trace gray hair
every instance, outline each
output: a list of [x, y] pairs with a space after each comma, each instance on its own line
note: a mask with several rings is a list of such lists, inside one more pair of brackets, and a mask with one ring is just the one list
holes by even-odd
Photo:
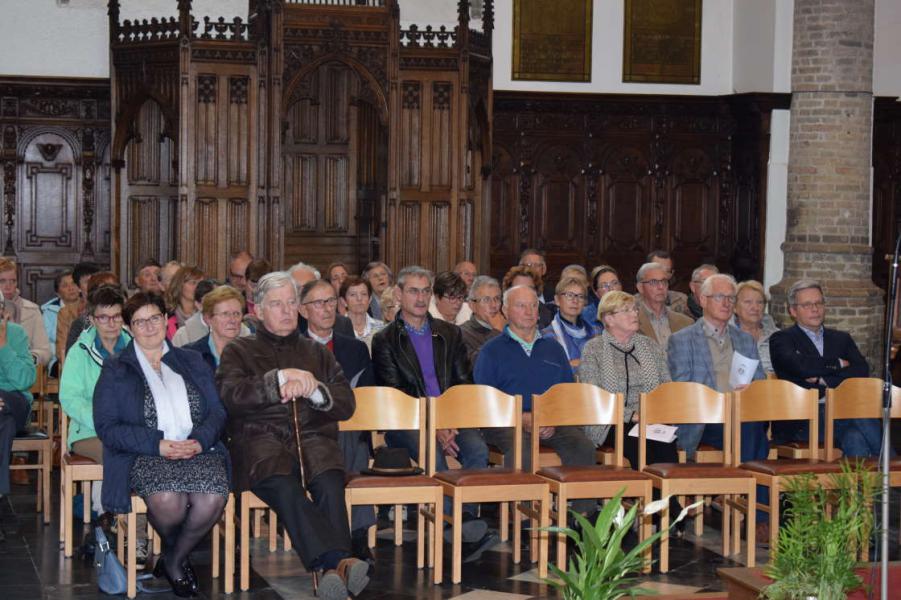
[[500, 284], [495, 278], [485, 275], [480, 275], [474, 279], [469, 292], [467, 300], [474, 301], [477, 299], [477, 291], [484, 287], [492, 286], [500, 289]]
[[636, 277], [636, 283], [639, 283], [644, 280], [647, 272], [651, 270], [660, 270], [665, 272], [666, 270], [663, 266], [658, 263], [654, 262], [646, 262], [638, 269]]
[[305, 270], [313, 274], [316, 280], [321, 279], [321, 275], [319, 271], [314, 267], [303, 262], [299, 262], [294, 265], [290, 267], [287, 271], [288, 275], [292, 275], [296, 272], [301, 270]]
[[295, 299], [298, 299], [298, 292], [296, 283], [289, 273], [284, 271], [275, 271], [267, 274], [260, 278], [256, 286], [254, 293], [254, 304], [262, 304], [264, 298], [269, 292], [282, 287], [290, 286], [294, 293]]
[[537, 291], [531, 286], [520, 285], [518, 286], [513, 286], [504, 291], [503, 296], [503, 306], [506, 307], [508, 306], [508, 299], [511, 293], [516, 290], [524, 289], [530, 291], [535, 297], [537, 301], [538, 298]]
[[396, 284], [398, 288], [403, 289], [408, 277], [423, 277], [428, 279], [430, 287], [434, 284], [434, 274], [429, 270], [423, 267], [416, 265], [405, 267], [399, 272]]
[[808, 289], [816, 289], [820, 291], [821, 295], [825, 297], [822, 287], [818, 280], [810, 279], [801, 279], [792, 284], [787, 293], [789, 306], [793, 306], [797, 304], [797, 295], [802, 291]]
[[577, 264], [569, 264], [562, 269], [561, 272], [562, 273], [568, 270], [573, 270], [578, 271], [584, 275], [587, 280], [588, 276], [588, 273], [584, 266]]
[[392, 271], [389, 266], [385, 263], [380, 261], [372, 261], [365, 266], [362, 271], [361, 276], [362, 279], [367, 280], [369, 279], [369, 273], [376, 268], [380, 267], [384, 268], [388, 276], [390, 281], [394, 282], [394, 276]]
[[719, 274], [719, 269], [715, 265], [709, 264], [702, 264], [692, 271], [691, 282], [698, 283], [702, 283], [699, 279], [700, 275], [703, 271], [712, 271], [713, 274]]
[[715, 273], [705, 280], [701, 287], [701, 295], [707, 296], [711, 294], [713, 285], [717, 281], [725, 281], [731, 285], [734, 293], [737, 291], [737, 282], [731, 275], [725, 274]]

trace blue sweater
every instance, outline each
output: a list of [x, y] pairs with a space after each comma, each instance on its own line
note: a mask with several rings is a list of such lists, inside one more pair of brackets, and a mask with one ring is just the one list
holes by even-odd
[[563, 348], [552, 338], [540, 338], [536, 340], [532, 349], [531, 356], [527, 356], [520, 344], [505, 332], [486, 342], [478, 354], [473, 374], [474, 383], [492, 386], [508, 394], [522, 396], [523, 412], [531, 412], [531, 394], [540, 394], [556, 384], [574, 382], [574, 375]]

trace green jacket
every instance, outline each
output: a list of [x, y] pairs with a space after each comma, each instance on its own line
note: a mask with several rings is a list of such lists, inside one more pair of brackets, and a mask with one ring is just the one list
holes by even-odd
[[[101, 372], [103, 358], [94, 345], [97, 335], [97, 328], [91, 327], [82, 333], [66, 355], [63, 371], [60, 382], [59, 399], [63, 409], [69, 418], [68, 443], [70, 451], [74, 442], [97, 436], [94, 426], [93, 415], [93, 399], [94, 389]], [[123, 330], [119, 337], [124, 346], [132, 338]]]
[[23, 393], [30, 403], [33, 399], [30, 390], [36, 379], [36, 367], [30, 351], [28, 338], [24, 329], [19, 324], [7, 321], [7, 342], [0, 349], [0, 389], [11, 392], [15, 391]]

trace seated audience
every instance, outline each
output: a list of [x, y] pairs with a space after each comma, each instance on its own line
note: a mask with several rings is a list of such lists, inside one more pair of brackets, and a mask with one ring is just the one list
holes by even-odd
[[770, 336], [778, 330], [772, 317], [766, 313], [767, 297], [762, 285], [759, 281], [751, 280], [740, 282], [737, 287], [737, 296], [732, 323], [753, 337], [757, 345], [760, 358], [765, 373], [774, 373], [770, 357], [769, 344]]
[[667, 347], [669, 339], [672, 334], [693, 324], [692, 319], [674, 310], [666, 304], [670, 277], [666, 270], [659, 264], [655, 262], [649, 262], [640, 267], [636, 276], [636, 285], [638, 292], [636, 296], [636, 304], [639, 308], [639, 332], [654, 340], [663, 348]]
[[474, 281], [478, 274], [478, 270], [475, 264], [469, 261], [461, 261], [454, 267], [453, 272], [462, 278], [466, 286], [466, 291], [468, 293]]
[[371, 289], [371, 298], [369, 312], [373, 317], [380, 320], [387, 321], [381, 311], [381, 306], [379, 300], [387, 287], [393, 285], [394, 281], [393, 274], [388, 265], [383, 262], [375, 261], [367, 264], [364, 268], [361, 274], [362, 278], [370, 283]]
[[[504, 293], [504, 306], [509, 322], [503, 333], [486, 343], [479, 353], [473, 372], [473, 382], [494, 387], [508, 394], [522, 395], [523, 448], [531, 448], [527, 433], [531, 431], [531, 395], [543, 393], [556, 384], [574, 381], [573, 371], [561, 345], [540, 333], [537, 326], [539, 301], [533, 286], [513, 286]], [[556, 450], [563, 465], [583, 466], [596, 464], [595, 446], [580, 427], [545, 427], [539, 431], [542, 444]], [[487, 442], [496, 446], [504, 453], [505, 467], [513, 468], [513, 432], [510, 428], [483, 429], [483, 436]], [[572, 501], [572, 509], [584, 514], [592, 512], [597, 501], [590, 499], [581, 499]], [[522, 470], [531, 470], [531, 452], [523, 451]]]
[[218, 396], [211, 372], [196, 353], [170, 346], [165, 340], [166, 322], [165, 304], [161, 296], [140, 292], [128, 299], [122, 315], [134, 338], [121, 353], [104, 361], [94, 395], [94, 422], [97, 434], [104, 446], [103, 508], [112, 513], [130, 512], [132, 491], [142, 497], [147, 507], [147, 519], [163, 540], [163, 551], [154, 568], [154, 576], [165, 576], [179, 598], [197, 595], [198, 580], [189, 560], [190, 552], [220, 519], [230, 489], [228, 455], [220, 439], [225, 421], [225, 412]]
[[[521, 252], [518, 265], [532, 269], [537, 275], [538, 286], [536, 289], [541, 303], [553, 306], [553, 302], [554, 290], [551, 288], [545, 289], [544, 285], [546, 281], [547, 270], [546, 255], [544, 251], [533, 248], [528, 248]], [[505, 285], [503, 289], [508, 289]]]
[[[521, 265], [510, 269], [505, 275], [503, 279], [502, 286], [503, 291], [505, 292], [513, 287], [523, 286], [532, 287], [538, 295], [543, 285], [541, 280], [541, 276], [533, 269], [529, 267]], [[553, 306], [553, 295], [548, 302], [542, 302], [539, 294], [538, 321], [538, 328], [542, 329], [548, 326], [554, 318], [555, 312]], [[505, 317], [509, 317], [504, 310]]]
[[367, 312], [371, 304], [371, 285], [368, 281], [355, 276], [350, 276], [342, 284], [339, 292], [341, 298], [347, 309], [346, 316], [352, 324], [353, 334], [355, 338], [364, 342], [368, 349], [371, 348], [372, 337], [385, 326], [385, 323], [373, 317]]
[[289, 275], [294, 279], [295, 283], [299, 289], [308, 282], [314, 280], [319, 280], [321, 276], [320, 272], [314, 267], [303, 262], [298, 262], [290, 267], [288, 270]]
[[194, 292], [194, 299], [195, 311], [185, 322], [184, 326], [179, 328], [172, 337], [171, 341], [173, 345], [181, 347], [194, 342], [206, 336], [209, 332], [209, 327], [204, 318], [202, 310], [202, 303], [203, 297], [217, 287], [216, 282], [211, 279], [204, 279], [197, 283]]
[[254, 259], [252, 255], [244, 249], [233, 254], [230, 259], [229, 266], [229, 271], [227, 279], [227, 283], [246, 296], [247, 289], [246, 269]]
[[[84, 311], [71, 322], [63, 348], [63, 352], [59, 359], [61, 366], [66, 354], [77, 341], [81, 334], [91, 326], [87, 311], [87, 305], [86, 303]], [[108, 285], [119, 286], [119, 281], [115, 274], [109, 271], [98, 271], [89, 277], [88, 281], [86, 298], [90, 297], [91, 292], [98, 287], [102, 285]]]
[[720, 272], [715, 265], [709, 264], [702, 264], [693, 271], [689, 286], [692, 293], [688, 296], [687, 305], [691, 317], [696, 320], [701, 318], [703, 314], [703, 309], [701, 303], [702, 292], [701, 287], [706, 279], [712, 275]]
[[396, 286], [392, 285], [386, 287], [378, 299], [383, 320], [386, 324], [392, 322], [395, 318], [399, 308], [395, 295]]
[[211, 290], [203, 296], [200, 309], [203, 319], [208, 325], [208, 334], [184, 346], [185, 349], [199, 352], [214, 374], [219, 365], [223, 349], [229, 343], [238, 337], [248, 333], [241, 322], [244, 312], [244, 297], [242, 293], [230, 286], [220, 286]]
[[264, 259], [253, 259], [247, 266], [245, 270], [245, 300], [247, 309], [248, 321], [248, 325], [253, 331], [255, 328], [254, 323], [256, 320], [254, 304], [255, 290], [257, 283], [263, 276], [274, 270], [270, 263]]
[[[344, 495], [345, 477], [343, 458], [337, 441], [338, 421], [349, 419], [355, 409], [353, 393], [333, 354], [326, 348], [301, 335], [298, 329], [299, 296], [294, 280], [286, 272], [273, 272], [262, 277], [255, 287], [255, 309], [260, 325], [255, 335], [235, 340], [225, 347], [216, 377], [217, 384], [228, 412], [228, 431], [234, 466], [235, 492], [250, 490], [275, 510], [305, 568], [319, 575], [318, 597], [324, 600], [345, 600], [348, 594], [358, 595], [368, 583], [368, 564], [351, 556], [351, 541]], [[295, 431], [293, 414], [299, 414], [299, 432]], [[299, 449], [294, 440], [298, 432], [302, 441]]]
[[197, 284], [204, 279], [205, 275], [202, 270], [195, 266], [186, 266], [179, 268], [173, 277], [168, 290], [165, 295], [167, 305], [170, 311], [167, 327], [167, 339], [171, 340], [177, 330], [183, 327], [188, 319], [197, 311], [194, 295]]
[[[372, 356], [377, 384], [397, 389], [413, 397], [436, 397], [452, 386], [472, 383], [465, 345], [459, 327], [434, 318], [427, 312], [432, 292], [433, 274], [420, 266], [409, 266], [400, 271], [397, 281], [396, 298], [400, 308], [398, 316], [374, 336], [372, 343]], [[488, 449], [478, 429], [458, 430], [440, 430], [437, 435], [441, 450], [435, 456], [436, 471], [448, 470], [446, 456], [454, 457], [467, 469], [487, 468]], [[481, 544], [488, 534], [486, 523], [476, 517], [476, 507], [467, 505], [464, 509], [463, 542], [479, 544], [474, 552], [482, 552]], [[388, 431], [385, 438], [389, 446], [406, 448], [415, 461], [425, 461], [418, 454], [418, 434], [414, 431]]]
[[[669, 252], [658, 249], [650, 252], [647, 256], [645, 262], [652, 262], [661, 265], [665, 271], [671, 287], [675, 276], [675, 270], [673, 258]], [[692, 318], [691, 312], [688, 306], [688, 296], [684, 293], [672, 289], [668, 289], [666, 303], [667, 307], [671, 310]]]
[[159, 262], [153, 258], [149, 258], [139, 264], [134, 278], [134, 282], [139, 292], [158, 294], [162, 294], [161, 279], [161, 266]]
[[[308, 322], [307, 337], [328, 348], [333, 354], [352, 388], [376, 385], [369, 350], [363, 342], [353, 337], [344, 335], [334, 330], [336, 316], [337, 296], [332, 285], [328, 281], [314, 280], [304, 285], [300, 292], [300, 313]], [[370, 455], [370, 432], [356, 432], [338, 431], [338, 443], [343, 455], [345, 469], [349, 472], [359, 472], [368, 467]], [[364, 560], [374, 561], [368, 546], [368, 528], [376, 523], [374, 507], [358, 505], [351, 508], [351, 539], [352, 555]]]
[[488, 276], [477, 276], [469, 290], [469, 303], [472, 313], [471, 318], [460, 326], [470, 365], [474, 365], [480, 349], [487, 341], [500, 334], [500, 331], [492, 326], [492, 322], [496, 319], [500, 311], [502, 299], [500, 286], [496, 279]]
[[[826, 304], [821, 284], [815, 280], [803, 279], [793, 283], [788, 292], [789, 311], [796, 325], [772, 334], [770, 338], [770, 354], [773, 367], [778, 378], [787, 380], [807, 389], [817, 389], [822, 404], [827, 388], [835, 388], [848, 378], [869, 376], [869, 368], [852, 337], [846, 332], [824, 327]], [[868, 419], [836, 420], [835, 427], [836, 444], [847, 457], [879, 456], [882, 437], [881, 425], [878, 420]], [[773, 440], [779, 442], [808, 441], [808, 422], [786, 422], [773, 422]], [[820, 439], [823, 440], [824, 404], [820, 405]]]
[[[103, 464], [103, 446], [96, 433], [93, 415], [93, 398], [96, 384], [100, 376], [103, 363], [109, 357], [119, 355], [131, 340], [131, 336], [123, 330], [123, 312], [125, 297], [120, 288], [113, 285], [101, 285], [93, 290], [88, 300], [88, 320], [91, 326], [82, 333], [67, 355], [66, 364], [60, 380], [59, 401], [69, 419], [68, 438], [68, 450]], [[92, 509], [99, 514], [103, 512], [101, 498], [102, 485], [94, 484], [92, 488]]]
[[50, 343], [44, 326], [40, 308], [37, 304], [22, 297], [19, 292], [18, 286], [17, 265], [13, 259], [6, 257], [0, 257], [0, 288], [6, 300], [6, 309], [9, 320], [21, 326], [25, 331], [28, 338], [29, 349], [36, 363], [47, 366], [51, 357]]
[[170, 283], [175, 275], [183, 265], [179, 261], [171, 260], [161, 267], [160, 272], [160, 284], [161, 294], [165, 297], [168, 291]]
[[429, 308], [429, 312], [434, 318], [458, 325], [466, 322], [472, 314], [470, 308], [465, 303], [467, 286], [460, 276], [451, 272], [441, 272], [435, 278], [432, 297]]
[[0, 497], [10, 493], [10, 462], [12, 445], [17, 432], [25, 427], [31, 412], [32, 397], [30, 391], [36, 377], [35, 363], [29, 350], [27, 335], [21, 326], [11, 321], [6, 309], [4, 292], [0, 288]]
[[90, 277], [101, 269], [96, 264], [83, 262], [76, 264], [73, 270], [73, 278], [79, 288], [79, 297], [76, 303], [64, 305], [59, 310], [56, 319], [56, 329], [54, 355], [60, 366], [66, 351], [68, 335], [73, 322], [85, 312], [87, 303], [88, 287]]
[[578, 367], [582, 354], [582, 350], [588, 340], [600, 333], [601, 329], [585, 321], [581, 315], [587, 296], [587, 286], [581, 278], [565, 277], [560, 280], [556, 287], [555, 302], [558, 307], [557, 313], [549, 326], [541, 330], [541, 336], [556, 340], [563, 348], [570, 364], [574, 368]]
[[77, 305], [80, 299], [80, 289], [73, 279], [73, 270], [63, 270], [54, 279], [54, 290], [57, 294], [41, 306], [44, 328], [48, 338], [51, 357], [47, 370], [52, 373], [57, 373], [56, 345], [57, 323], [59, 311], [66, 305]]
[[611, 291], [622, 291], [622, 285], [619, 279], [617, 271], [612, 267], [608, 265], [601, 265], [592, 269], [591, 286], [591, 290], [593, 298], [587, 304], [582, 313], [583, 320], [601, 329], [603, 328], [603, 322], [599, 320], [597, 311], [600, 299], [607, 293]]
[[333, 287], [336, 294], [340, 293], [341, 284], [346, 280], [349, 275], [349, 272], [346, 266], [343, 262], [333, 262], [326, 268], [326, 279]]
[[[734, 352], [751, 359], [759, 360], [756, 344], [751, 336], [730, 324], [736, 295], [736, 283], [730, 275], [714, 274], [707, 278], [699, 289], [700, 301], [703, 310], [702, 317], [692, 325], [675, 333], [670, 337], [667, 354], [668, 364], [672, 380], [700, 383], [721, 393], [731, 392], [730, 375]], [[685, 450], [689, 459], [693, 459], [698, 446], [702, 442], [721, 449], [723, 445], [723, 425], [683, 424], [678, 427], [677, 443], [680, 449]], [[768, 442], [766, 434], [766, 423], [744, 423], [742, 427], [741, 462], [765, 459], [768, 453]], [[759, 363], [752, 379], [757, 380], [766, 377]]]

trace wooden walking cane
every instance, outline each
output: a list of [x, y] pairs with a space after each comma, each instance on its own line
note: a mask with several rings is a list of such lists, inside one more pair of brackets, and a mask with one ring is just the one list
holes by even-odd
[[291, 398], [294, 426], [295, 438], [297, 450], [297, 456], [299, 463], [301, 485], [305, 491], [306, 489], [306, 485], [303, 455], [301, 445], [301, 429], [297, 403], [298, 403], [296, 396]]

